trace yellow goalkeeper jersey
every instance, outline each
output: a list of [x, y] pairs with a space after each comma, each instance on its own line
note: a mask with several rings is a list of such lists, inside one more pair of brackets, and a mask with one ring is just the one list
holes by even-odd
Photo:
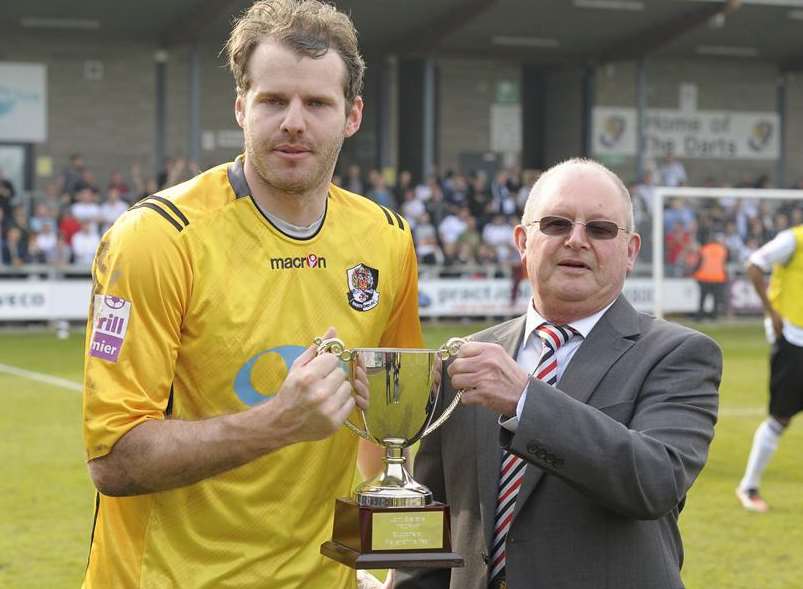
[[[323, 224], [314, 236], [299, 240], [283, 233], [264, 216], [251, 197], [240, 158], [134, 205], [103, 237], [93, 267], [93, 288], [85, 352], [84, 435], [88, 461], [107, 454], [126, 431], [147, 420], [175, 419], [194, 420], [242, 411], [275, 395], [294, 359], [331, 325], [348, 347], [420, 347], [422, 342], [417, 307], [417, 269], [409, 225], [399, 216], [363, 197], [330, 185]], [[98, 496], [85, 588], [274, 588], [335, 589], [355, 586], [354, 571], [320, 555], [319, 545], [330, 538], [335, 498], [349, 495], [356, 463], [357, 438], [344, 428], [323, 441], [294, 444], [235, 469], [186, 487], [125, 498]]]

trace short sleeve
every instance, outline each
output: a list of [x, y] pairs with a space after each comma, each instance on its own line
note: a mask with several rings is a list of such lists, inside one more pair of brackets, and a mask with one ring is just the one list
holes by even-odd
[[191, 288], [191, 271], [182, 231], [149, 209], [139, 209], [124, 214], [103, 237], [93, 263], [93, 283], [86, 337], [83, 410], [84, 439], [88, 460], [105, 455], [126, 432], [148, 419], [163, 419], [168, 405], [181, 336], [181, 326]]
[[419, 316], [418, 303], [418, 274], [416, 257], [411, 234], [408, 229], [405, 233], [404, 259], [401, 268], [402, 278], [388, 324], [380, 340], [380, 346], [406, 348], [419, 348], [423, 346], [423, 340]]

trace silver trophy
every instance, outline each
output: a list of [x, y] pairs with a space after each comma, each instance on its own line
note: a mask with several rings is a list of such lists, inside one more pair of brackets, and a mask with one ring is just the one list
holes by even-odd
[[465, 340], [453, 337], [439, 349], [358, 348], [347, 349], [340, 339], [315, 339], [319, 353], [333, 352], [344, 363], [351, 385], [369, 398], [369, 408], [357, 411], [358, 423], [347, 421], [346, 425], [352, 432], [385, 448], [385, 470], [377, 477], [358, 486], [352, 499], [337, 499], [333, 539], [322, 546], [322, 553], [355, 568], [379, 568], [407, 566], [462, 566], [462, 558], [450, 552], [448, 506], [433, 501], [432, 493], [427, 487], [415, 481], [406, 467], [405, 449], [438, 428], [460, 404], [460, 391], [436, 419], [435, 410], [438, 403], [444, 361], [456, 355]]

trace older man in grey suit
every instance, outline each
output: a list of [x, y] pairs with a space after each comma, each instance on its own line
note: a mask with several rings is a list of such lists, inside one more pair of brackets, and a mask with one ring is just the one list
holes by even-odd
[[466, 568], [394, 571], [393, 586], [399, 589], [449, 588], [456, 589], [682, 589], [680, 571], [684, 555], [677, 522], [688, 491], [704, 465], [715, 425], [722, 364], [719, 346], [701, 333], [638, 313], [621, 294], [626, 274], [633, 269], [641, 239], [633, 230], [633, 213], [629, 193], [618, 177], [603, 166], [590, 160], [569, 160], [547, 171], [535, 184], [514, 237], [534, 293], [526, 315], [476, 334], [447, 369], [450, 379], [440, 403], [448, 403], [459, 389], [464, 390], [464, 407], [423, 443], [415, 461], [415, 478], [432, 488], [435, 498], [451, 504], [453, 546], [466, 557]]

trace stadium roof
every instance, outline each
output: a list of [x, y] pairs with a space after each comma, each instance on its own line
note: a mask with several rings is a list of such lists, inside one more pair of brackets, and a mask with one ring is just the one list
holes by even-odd
[[[560, 68], [650, 57], [746, 59], [777, 63], [782, 71], [803, 70], [803, 0], [337, 0], [333, 2], [350, 13], [357, 24], [365, 54], [427, 55], [502, 59]], [[0, 38], [30, 33], [48, 33], [59, 39], [73, 34], [105, 41], [131, 39], [150, 41], [169, 47], [194, 42], [223, 44], [232, 16], [250, 5], [250, 0], [57, 0], [27, 0], [0, 4]]]

